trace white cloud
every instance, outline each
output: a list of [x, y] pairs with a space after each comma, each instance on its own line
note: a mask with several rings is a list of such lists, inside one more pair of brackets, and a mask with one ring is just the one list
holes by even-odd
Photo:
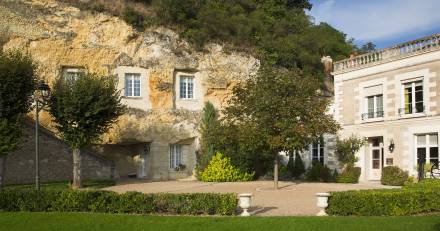
[[440, 3], [438, 0], [351, 0], [319, 0], [314, 2], [314, 6], [311, 13], [316, 22], [324, 21], [329, 23], [337, 29], [341, 30], [357, 40], [368, 41], [381, 41], [405, 35], [411, 35], [434, 28], [440, 28], [440, 14], [438, 10]]

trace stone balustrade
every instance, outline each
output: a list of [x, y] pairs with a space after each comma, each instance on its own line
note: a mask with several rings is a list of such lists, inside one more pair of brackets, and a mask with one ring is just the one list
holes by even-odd
[[399, 44], [392, 47], [360, 55], [339, 61], [334, 63], [333, 69], [334, 73], [341, 73], [362, 68], [401, 58], [417, 54], [423, 53], [428, 51], [440, 49], [440, 34], [435, 34], [430, 36]]

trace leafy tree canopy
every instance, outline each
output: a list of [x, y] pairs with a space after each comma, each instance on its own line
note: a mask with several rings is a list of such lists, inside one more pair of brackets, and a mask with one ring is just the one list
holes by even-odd
[[73, 148], [82, 148], [91, 143], [98, 140], [101, 134], [107, 131], [108, 127], [124, 112], [124, 107], [120, 102], [120, 95], [116, 88], [114, 83], [111, 78], [100, 77], [93, 74], [87, 74], [81, 76], [78, 80], [71, 82], [61, 79], [56, 82], [49, 102], [50, 108], [50, 113], [53, 117], [56, 123], [56, 127], [60, 132], [65, 142]]
[[4, 155], [16, 149], [21, 135], [21, 117], [30, 110], [31, 98], [36, 85], [36, 66], [30, 56], [22, 54], [18, 51], [10, 51], [4, 52], [0, 50], [0, 155]]
[[326, 113], [329, 104], [329, 100], [321, 95], [318, 90], [320, 86], [319, 81], [306, 75], [301, 71], [297, 69], [293, 70], [281, 70], [266, 67], [262, 69], [257, 77], [248, 81], [246, 85], [241, 85], [234, 88], [234, 93], [225, 112], [225, 118], [229, 123], [236, 124], [240, 124], [256, 130], [261, 136], [260, 142], [265, 142], [274, 157], [279, 151], [288, 150], [301, 150], [307, 145], [315, 141], [324, 133], [335, 133], [339, 127], [330, 115]]
[[[156, 23], [174, 28], [181, 32], [182, 36], [190, 41], [200, 48], [207, 42], [215, 42], [233, 44], [235, 48], [243, 48], [248, 50], [268, 64], [288, 68], [300, 68], [306, 71], [316, 73], [322, 72], [320, 57], [328, 55], [337, 60], [348, 57], [353, 50], [354, 46], [351, 42], [347, 42], [346, 35], [325, 23], [315, 25], [305, 11], [310, 10], [313, 5], [307, 0], [154, 0], [152, 1], [139, 1], [152, 8], [156, 16]], [[142, 25], [149, 26], [148, 19], [136, 12], [130, 6], [120, 15], [129, 23], [138, 28]]]
[[353, 167], [358, 160], [358, 158], [356, 154], [366, 142], [365, 139], [357, 137], [353, 135], [348, 138], [344, 139], [337, 139], [335, 153], [339, 161], [343, 167]]
[[31, 97], [34, 91], [36, 84], [36, 66], [30, 56], [22, 54], [18, 51], [12, 51], [2, 52], [0, 49], [0, 118], [13, 118], [19, 115], [27, 113], [30, 109], [31, 101]]

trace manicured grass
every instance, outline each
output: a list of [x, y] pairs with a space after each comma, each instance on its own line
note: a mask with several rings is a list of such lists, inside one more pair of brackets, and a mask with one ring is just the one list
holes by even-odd
[[[107, 187], [115, 185], [115, 182], [111, 180], [87, 180], [83, 182], [83, 187], [86, 189], [98, 189]], [[70, 189], [70, 186], [68, 181], [63, 181], [61, 182], [60, 182], [41, 183], [40, 187], [46, 189], [62, 190], [66, 190]], [[3, 188], [7, 189], [18, 189], [35, 188], [35, 184], [23, 184], [21, 185], [8, 185]]]
[[188, 217], [120, 215], [81, 213], [0, 213], [0, 230], [7, 230], [9, 231], [20, 230], [103, 230], [107, 231], [114, 230], [170, 230], [174, 231], [179, 230], [237, 230], [241, 231], [248, 230], [268, 230], [272, 231], [279, 230], [365, 230], [396, 230], [400, 231], [409, 230], [440, 230], [440, 216], [393, 217], [277, 217], [252, 217], [248, 218], [232, 217]]

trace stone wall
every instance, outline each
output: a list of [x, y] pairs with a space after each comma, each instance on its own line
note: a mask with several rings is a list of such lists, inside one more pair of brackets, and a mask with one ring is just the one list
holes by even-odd
[[[73, 169], [72, 154], [68, 146], [45, 129], [40, 129], [40, 178], [41, 182], [68, 181], [72, 180]], [[24, 129], [22, 143], [17, 151], [10, 153], [7, 157], [5, 175], [5, 184], [22, 184], [35, 182], [35, 132], [33, 123], [27, 121]], [[83, 156], [82, 161], [82, 169], [83, 179], [97, 179], [95, 180], [112, 179], [114, 176], [114, 167], [113, 162], [102, 158], [86, 151]]]
[[[64, 3], [54, 0], [2, 0], [0, 4], [0, 29], [9, 35], [2, 49], [20, 49], [30, 54], [39, 66], [38, 75], [51, 85], [62, 76], [63, 68], [68, 67], [85, 68], [89, 72], [112, 77], [118, 81], [118, 89], [124, 92], [124, 75], [128, 72], [136, 72], [141, 74], [141, 97], [124, 97], [123, 101], [130, 109], [102, 138], [102, 145], [125, 145], [150, 143], [152, 148], [150, 159], [149, 178], [157, 180], [175, 179], [192, 174], [189, 168], [185, 174], [172, 172], [169, 168], [169, 145], [189, 140], [194, 141], [185, 155], [189, 166], [194, 166], [195, 152], [198, 148], [199, 128], [200, 118], [204, 102], [211, 101], [218, 110], [227, 106], [233, 87], [256, 74], [260, 65], [259, 60], [243, 52], [227, 51], [220, 44], [207, 44], [203, 51], [197, 50], [174, 31], [161, 27], [150, 28], [142, 32], [137, 31], [117, 17], [101, 13], [83, 11]], [[134, 170], [136, 165], [131, 158], [138, 153], [135, 146], [124, 149], [118, 149], [116, 154], [112, 149], [104, 148], [103, 156], [114, 158], [121, 177]], [[189, 73], [195, 76], [195, 99], [183, 101], [176, 97], [176, 82], [180, 73]], [[50, 130], [55, 131], [51, 118], [45, 111], [41, 113], [41, 123]]]

